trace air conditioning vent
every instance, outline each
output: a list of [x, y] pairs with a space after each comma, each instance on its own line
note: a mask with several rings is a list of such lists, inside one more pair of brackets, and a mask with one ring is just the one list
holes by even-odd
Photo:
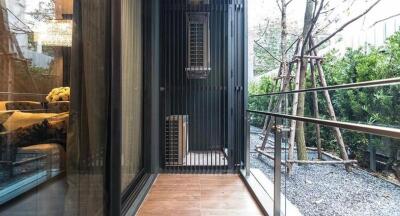
[[165, 134], [166, 132], [165, 141], [166, 145], [165, 150], [165, 158], [166, 166], [173, 166], [184, 165], [188, 149], [188, 115], [173, 115], [166, 117], [166, 127]]
[[191, 12], [187, 14], [188, 48], [187, 52], [188, 52], [186, 72], [189, 79], [206, 79], [210, 70], [210, 66], [209, 29], [209, 13], [203, 12]]

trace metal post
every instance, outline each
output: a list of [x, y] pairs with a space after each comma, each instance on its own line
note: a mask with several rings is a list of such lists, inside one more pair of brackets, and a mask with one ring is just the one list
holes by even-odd
[[275, 135], [274, 160], [274, 216], [280, 216], [281, 210], [281, 151], [282, 129], [282, 118], [276, 116], [275, 120], [274, 131]]
[[245, 155], [245, 162], [246, 176], [249, 176], [250, 174], [250, 140], [250, 119], [251, 113], [247, 112], [246, 113], [246, 120], [245, 118], [246, 126], [246, 138]]
[[369, 165], [371, 170], [375, 172], [376, 172], [376, 147], [371, 143], [372, 141], [372, 137], [370, 134], [369, 138], [369, 142], [368, 146], [369, 150]]

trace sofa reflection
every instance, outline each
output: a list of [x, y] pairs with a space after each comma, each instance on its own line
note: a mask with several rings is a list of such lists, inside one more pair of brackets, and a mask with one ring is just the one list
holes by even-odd
[[69, 112], [69, 101], [44, 102], [26, 101], [2, 101], [0, 104], [0, 205], [32, 188], [58, 175], [63, 172], [65, 166], [66, 144], [66, 140]]

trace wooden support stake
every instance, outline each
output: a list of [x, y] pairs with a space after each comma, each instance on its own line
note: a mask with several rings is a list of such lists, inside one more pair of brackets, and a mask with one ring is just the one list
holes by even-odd
[[[320, 125], [316, 124], [316, 134], [317, 142], [316, 140], [318, 155], [318, 159], [322, 159], [321, 146], [321, 145]], [[318, 93], [315, 91], [313, 91], [313, 103], [314, 115], [316, 119], [318, 119], [320, 118], [319, 114], [318, 97]], [[315, 73], [315, 69], [314, 60], [311, 60], [310, 63], [310, 73], [312, 85], [312, 88], [316, 88]]]
[[[348, 161], [348, 156], [340, 129], [336, 127], [334, 127], [334, 134], [338, 143], [341, 156], [344, 161]], [[328, 91], [324, 89], [323, 93], [325, 97], [327, 104], [330, 117], [332, 120], [337, 121], [335, 113], [331, 99]], [[322, 87], [327, 87], [327, 84], [323, 70], [320, 60], [316, 60], [317, 69], [319, 74], [319, 77]], [[351, 171], [351, 168], [347, 163], [346, 168], [347, 171]], [[315, 50], [313, 51], [314, 55], [318, 55], [317, 51]], [[312, 45], [314, 45], [314, 41], [311, 37], [311, 41]]]
[[286, 163], [290, 163], [305, 164], [318, 164], [322, 165], [331, 164], [351, 164], [358, 163], [358, 161], [356, 160], [343, 160], [323, 161], [319, 161], [301, 160], [286, 160]]
[[[257, 148], [256, 151], [260, 154], [268, 158], [273, 160], [275, 159], [274, 156], [267, 153]], [[286, 162], [283, 160], [281, 160], [281, 164], [285, 165], [286, 167]]]
[[[261, 148], [263, 150], [265, 147], [268, 141], [269, 133], [271, 131], [272, 125], [272, 120], [274, 119], [268, 116], [265, 119], [263, 130], [264, 138]], [[285, 79], [282, 79], [281, 85], [282, 84], [284, 85], [280, 87], [282, 88], [281, 89], [285, 90], [289, 87], [292, 76], [291, 77], [292, 65], [291, 63], [288, 70], [286, 73]], [[278, 95], [278, 99], [275, 104], [273, 108], [272, 112], [276, 112], [278, 109], [283, 99], [286, 98], [283, 94]], [[302, 41], [303, 40], [299, 40], [297, 43], [296, 48], [296, 52], [299, 52], [299, 48], [301, 47]]]

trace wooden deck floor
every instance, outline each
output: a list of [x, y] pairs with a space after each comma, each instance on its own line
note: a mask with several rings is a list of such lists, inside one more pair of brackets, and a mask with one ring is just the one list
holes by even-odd
[[218, 175], [210, 174], [160, 174], [156, 180], [140, 209], [137, 215], [143, 216], [152, 215], [188, 215], [192, 216], [205, 215], [237, 215], [252, 216], [263, 215], [255, 201], [238, 175], [230, 174], [222, 174]]

